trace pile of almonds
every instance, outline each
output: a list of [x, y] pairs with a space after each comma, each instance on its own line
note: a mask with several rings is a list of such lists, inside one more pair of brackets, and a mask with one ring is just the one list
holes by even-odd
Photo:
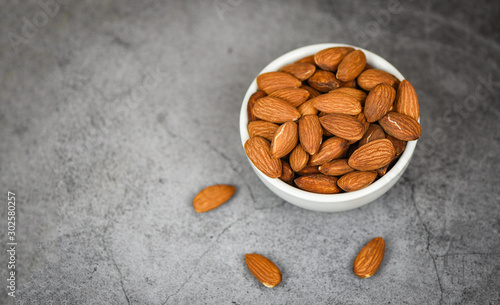
[[336, 47], [326, 49], [287, 65], [276, 72], [263, 73], [257, 77], [258, 90], [248, 100], [248, 130], [250, 138], [244, 145], [247, 156], [260, 171], [271, 178], [278, 178], [301, 189], [316, 193], [330, 194], [355, 191], [366, 187], [385, 174], [403, 152], [407, 142], [418, 139], [421, 133], [418, 98], [413, 87], [407, 80], [400, 81], [393, 75], [368, 65], [363, 51], [348, 47]]

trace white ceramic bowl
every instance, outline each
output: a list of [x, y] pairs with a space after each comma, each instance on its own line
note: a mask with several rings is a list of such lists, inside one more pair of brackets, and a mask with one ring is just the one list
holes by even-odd
[[[354, 192], [335, 194], [320, 194], [308, 192], [289, 185], [279, 179], [272, 179], [262, 173], [249, 161], [253, 169], [262, 182], [273, 192], [286, 201], [302, 208], [316, 211], [327, 212], [337, 212], [349, 210], [357, 208], [367, 204], [375, 200], [385, 193], [395, 184], [405, 171], [411, 159], [415, 149], [417, 141], [408, 142], [405, 150], [395, 165], [383, 176], [366, 188]], [[273, 61], [264, 68], [259, 74], [278, 70], [285, 65], [292, 63], [306, 56], [314, 54], [321, 50], [332, 47], [343, 46], [348, 46], [362, 50], [365, 54], [367, 59], [367, 63], [374, 67], [388, 72], [397, 77], [400, 81], [404, 79], [403, 75], [393, 66], [387, 61], [381, 57], [371, 52], [361, 48], [344, 44], [328, 43], [307, 46], [294, 50], [283, 55]], [[249, 138], [248, 129], [247, 104], [250, 97], [257, 89], [256, 79], [254, 79], [247, 91], [242, 104], [240, 115], [240, 131], [242, 146]]]

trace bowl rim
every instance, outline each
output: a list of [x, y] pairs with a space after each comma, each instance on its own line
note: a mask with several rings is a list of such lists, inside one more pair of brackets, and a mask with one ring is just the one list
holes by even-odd
[[[290, 185], [277, 178], [273, 179], [260, 172], [253, 164], [245, 153], [247, 159], [254, 170], [260, 177], [270, 184], [296, 198], [319, 203], [332, 204], [355, 200], [368, 196], [376, 192], [391, 181], [399, 176], [406, 169], [406, 165], [409, 163], [414, 152], [418, 140], [408, 141], [405, 150], [399, 157], [399, 159], [387, 173], [367, 187], [357, 191], [335, 194], [321, 194], [309, 192]], [[338, 43], [321, 43], [298, 48], [282, 55], [272, 61], [263, 69], [257, 75], [257, 76], [263, 73], [276, 71], [283, 66], [327, 48], [344, 46], [362, 50], [365, 54], [367, 58], [367, 62], [375, 68], [379, 68], [392, 74], [402, 81], [404, 77], [391, 63], [375, 53], [353, 45]], [[257, 89], [256, 76], [249, 87], [244, 97], [240, 113], [240, 136], [244, 151], [244, 143], [249, 139], [248, 128], [247, 105], [250, 97]], [[373, 64], [374, 59], [383, 63], [384, 67], [381, 68], [379, 64]]]

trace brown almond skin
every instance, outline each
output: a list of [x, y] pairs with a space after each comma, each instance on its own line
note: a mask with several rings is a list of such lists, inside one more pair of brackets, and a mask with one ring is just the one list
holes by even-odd
[[354, 50], [346, 55], [339, 64], [338, 69], [336, 75], [337, 79], [343, 82], [347, 82], [353, 80], [360, 75], [360, 74], [364, 69], [366, 65], [366, 57], [362, 50]]
[[290, 154], [289, 158], [290, 164], [291, 167], [294, 172], [298, 172], [302, 170], [307, 164], [309, 160], [309, 155], [304, 149], [301, 144], [298, 144]]
[[193, 201], [193, 207], [197, 213], [203, 213], [214, 209], [218, 207], [230, 199], [233, 195], [235, 191], [235, 187], [231, 185], [220, 184], [210, 186], [204, 189], [196, 195]]
[[349, 173], [348, 173], [339, 178], [337, 182], [338, 186], [343, 190], [347, 192], [351, 192], [359, 190], [364, 188], [370, 185], [377, 177], [377, 171], [354, 171]]
[[368, 123], [364, 114], [364, 112], [362, 112], [356, 116], [355, 117], [358, 121], [362, 123], [364, 128], [364, 134], [368, 130], [370, 123]]
[[258, 118], [269, 122], [282, 124], [288, 121], [294, 121], [300, 118], [300, 114], [298, 110], [287, 102], [281, 99], [274, 97], [267, 96], [257, 100], [253, 108], [253, 114]]
[[270, 260], [266, 257], [262, 255], [253, 253], [254, 254], [245, 254], [245, 261], [248, 268], [254, 277], [265, 286], [269, 288], [272, 288], [278, 285], [282, 280], [282, 276], [280, 271], [278, 267]]
[[321, 95], [321, 93], [315, 89], [311, 87], [306, 85], [301, 85], [303, 86], [299, 87], [309, 92], [309, 99], [312, 99], [320, 95]]
[[368, 142], [380, 139], [382, 139], [386, 138], [386, 135], [383, 129], [379, 125], [375, 124], [370, 124], [367, 130], [363, 136], [359, 141], [359, 146], [361, 146], [368, 143]]
[[395, 156], [395, 150], [390, 140], [384, 139], [380, 139], [368, 143], [362, 146], [355, 150], [348, 160], [348, 165], [357, 170], [364, 171], [368, 171], [375, 170], [384, 166], [390, 163]]
[[301, 81], [304, 81], [311, 77], [314, 73], [317, 67], [313, 64], [307, 63], [292, 63], [281, 68], [279, 71], [291, 74], [292, 75]]
[[248, 157], [255, 167], [270, 178], [277, 178], [281, 176], [282, 172], [282, 165], [280, 159], [275, 159], [271, 157], [270, 148], [270, 143], [262, 137], [254, 137], [247, 140], [244, 145], [245, 151]]
[[274, 91], [285, 88], [289, 88], [294, 87], [299, 88], [303, 83], [295, 77], [287, 73], [281, 72], [269, 72], [258, 75], [256, 80], [258, 89], [265, 91], [268, 95]]
[[282, 173], [279, 179], [287, 183], [292, 181], [294, 177], [294, 172], [291, 167], [289, 163], [283, 160], [282, 161]]
[[330, 132], [336, 136], [347, 140], [354, 141], [361, 139], [365, 131], [364, 125], [354, 117], [349, 115], [333, 113], [324, 116], [320, 118], [320, 123], [326, 130]]
[[359, 147], [358, 143], [353, 143], [355, 144], [351, 144], [346, 152], [345, 156], [342, 157], [345, 158], [349, 159], [351, 157], [354, 152], [354, 151], [358, 149]]
[[394, 88], [384, 83], [382, 83], [374, 87], [367, 96], [365, 104], [364, 112], [367, 122], [373, 122], [377, 121], [387, 114], [392, 106], [396, 96], [396, 92]]
[[257, 91], [251, 95], [247, 104], [247, 111], [248, 121], [250, 122], [258, 120], [258, 119], [253, 113], [253, 108], [257, 100], [267, 95], [263, 90], [259, 90]]
[[292, 105], [293, 107], [297, 107], [299, 106], [309, 99], [309, 93], [307, 90], [299, 88], [283, 88], [285, 89], [280, 89], [275, 91], [270, 94], [269, 95], [269, 96], [274, 97], [276, 97], [286, 101]]
[[327, 113], [341, 113], [351, 115], [357, 115], [362, 111], [362, 107], [360, 102], [355, 98], [350, 95], [339, 92], [335, 92], [334, 90], [327, 94], [324, 94], [313, 99], [313, 106], [320, 111]]
[[398, 160], [398, 158], [396, 156], [389, 164], [381, 168], [377, 169], [377, 173], [379, 177], [381, 177], [385, 175], [391, 166], [393, 166]]
[[339, 188], [336, 183], [338, 178], [332, 176], [328, 176], [321, 174], [313, 174], [299, 177], [294, 180], [295, 184], [300, 188], [306, 191], [317, 193], [326, 194], [333, 194], [341, 192]]
[[297, 109], [302, 117], [309, 115], [314, 115], [318, 114], [318, 110], [313, 106], [312, 100], [308, 100], [297, 108]]
[[379, 268], [381, 264], [384, 257], [385, 249], [385, 243], [382, 237], [378, 237], [373, 239], [364, 246], [360, 251], [354, 261], [353, 266], [353, 271], [358, 277], [363, 278], [368, 278], [374, 275]]
[[419, 116], [419, 104], [416, 92], [414, 88], [410, 82], [405, 79], [400, 83], [398, 88], [397, 93], [395, 104], [395, 111], [399, 113], [407, 115], [418, 121]]
[[392, 162], [387, 165], [383, 167], [376, 170], [377, 174], [379, 177], [383, 177], [387, 172], [389, 167]]
[[407, 141], [400, 140], [393, 137], [389, 135], [386, 135], [386, 138], [391, 141], [394, 147], [396, 152], [396, 156], [398, 156], [402, 154], [406, 147], [407, 143]]
[[419, 123], [414, 119], [406, 115], [395, 112], [390, 112], [378, 121], [379, 123], [386, 133], [397, 139], [406, 141], [410, 141], [415, 140], [419, 138], [421, 134], [421, 127]]
[[337, 159], [320, 165], [319, 168], [318, 168], [320, 172], [326, 175], [335, 176], [341, 176], [351, 172], [355, 170], [349, 166], [347, 160], [348, 159]]
[[314, 65], [315, 65], [314, 56], [315, 55], [309, 55], [311, 56], [307, 56], [296, 61], [295, 63], [308, 63]]
[[366, 93], [360, 90], [352, 88], [344, 87], [340, 88], [339, 88], [332, 90], [334, 91], [330, 91], [330, 93], [334, 93], [334, 92], [347, 94], [355, 98], [363, 105], [364, 105], [367, 95]]
[[315, 174], [319, 174], [320, 172], [318, 166], [307, 165], [306, 167], [305, 167], [301, 170], [295, 173], [301, 176]]
[[340, 87], [340, 81], [336, 79], [335, 75], [331, 72], [322, 70], [316, 70], [316, 71], [307, 81], [310, 86], [315, 89], [321, 92], [327, 92], [336, 88]]
[[299, 136], [300, 142], [305, 150], [308, 154], [313, 155], [318, 151], [320, 147], [322, 142], [322, 138], [323, 134], [322, 129], [318, 116], [314, 115], [306, 115], [299, 120]]
[[286, 122], [279, 127], [273, 137], [270, 148], [272, 157], [277, 159], [285, 156], [289, 153], [294, 149], [298, 142], [298, 128], [296, 122]]
[[259, 120], [255, 121], [253, 121], [248, 124], [248, 130], [250, 138], [252, 137], [259, 136], [264, 138], [267, 140], [272, 141], [272, 137], [273, 138], [276, 131], [279, 127], [279, 125], [270, 122]]
[[333, 137], [326, 140], [322, 143], [320, 148], [318, 152], [310, 157], [308, 164], [314, 166], [323, 164], [330, 161], [334, 159], [340, 158], [347, 150], [349, 146], [347, 140], [337, 137]]
[[400, 82], [394, 75], [378, 69], [365, 69], [359, 76], [357, 79], [358, 86], [367, 91], [371, 91], [375, 86], [381, 83], [385, 83], [391, 86], [395, 89], [397, 88]]
[[318, 52], [314, 55], [314, 60], [317, 66], [324, 70], [336, 71], [343, 58], [348, 54], [355, 50], [351, 47], [332, 47], [334, 48], [329, 48], [322, 50]]
[[353, 80], [345, 82], [340, 81], [340, 88], [357, 88], [357, 84], [355, 79], [353, 79]]
[[334, 135], [328, 131], [323, 127], [322, 126], [323, 136], [328, 138], [333, 137], [334, 137]]

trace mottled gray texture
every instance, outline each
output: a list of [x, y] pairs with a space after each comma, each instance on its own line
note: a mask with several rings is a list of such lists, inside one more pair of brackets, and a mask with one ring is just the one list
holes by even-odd
[[[400, 9], [388, 14], [391, 1], [333, 1], [275, 2], [242, 0], [192, 1], [69, 1], [42, 26], [15, 50], [9, 41], [9, 32], [22, 36], [23, 16], [29, 21], [41, 10], [36, 1], [6, 1], [1, 4], [0, 82], [0, 183], [2, 187], [1, 240], [6, 241], [6, 191], [16, 192], [18, 203], [18, 304], [327, 304], [498, 304], [500, 300], [500, 69], [500, 3], [496, 1], [414, 1], [401, 3]], [[283, 202], [259, 181], [246, 159], [239, 139], [238, 118], [241, 101], [250, 82], [269, 61], [297, 47], [322, 42], [344, 42], [364, 47], [388, 59], [414, 84], [420, 99], [423, 134], [406, 174], [389, 192], [371, 204], [352, 211], [335, 214], [311, 212]], [[358, 279], [350, 269], [360, 247], [375, 236], [383, 236], [388, 244], [385, 258], [377, 274], [369, 280]], [[237, 194], [226, 205], [205, 214], [195, 214], [190, 203], [200, 189], [217, 182], [237, 185]], [[258, 252], [272, 259], [282, 270], [283, 282], [273, 290], [264, 287], [253, 278], [244, 264], [244, 253]], [[13, 303], [6, 295], [6, 254], [2, 255], [0, 303]]]

